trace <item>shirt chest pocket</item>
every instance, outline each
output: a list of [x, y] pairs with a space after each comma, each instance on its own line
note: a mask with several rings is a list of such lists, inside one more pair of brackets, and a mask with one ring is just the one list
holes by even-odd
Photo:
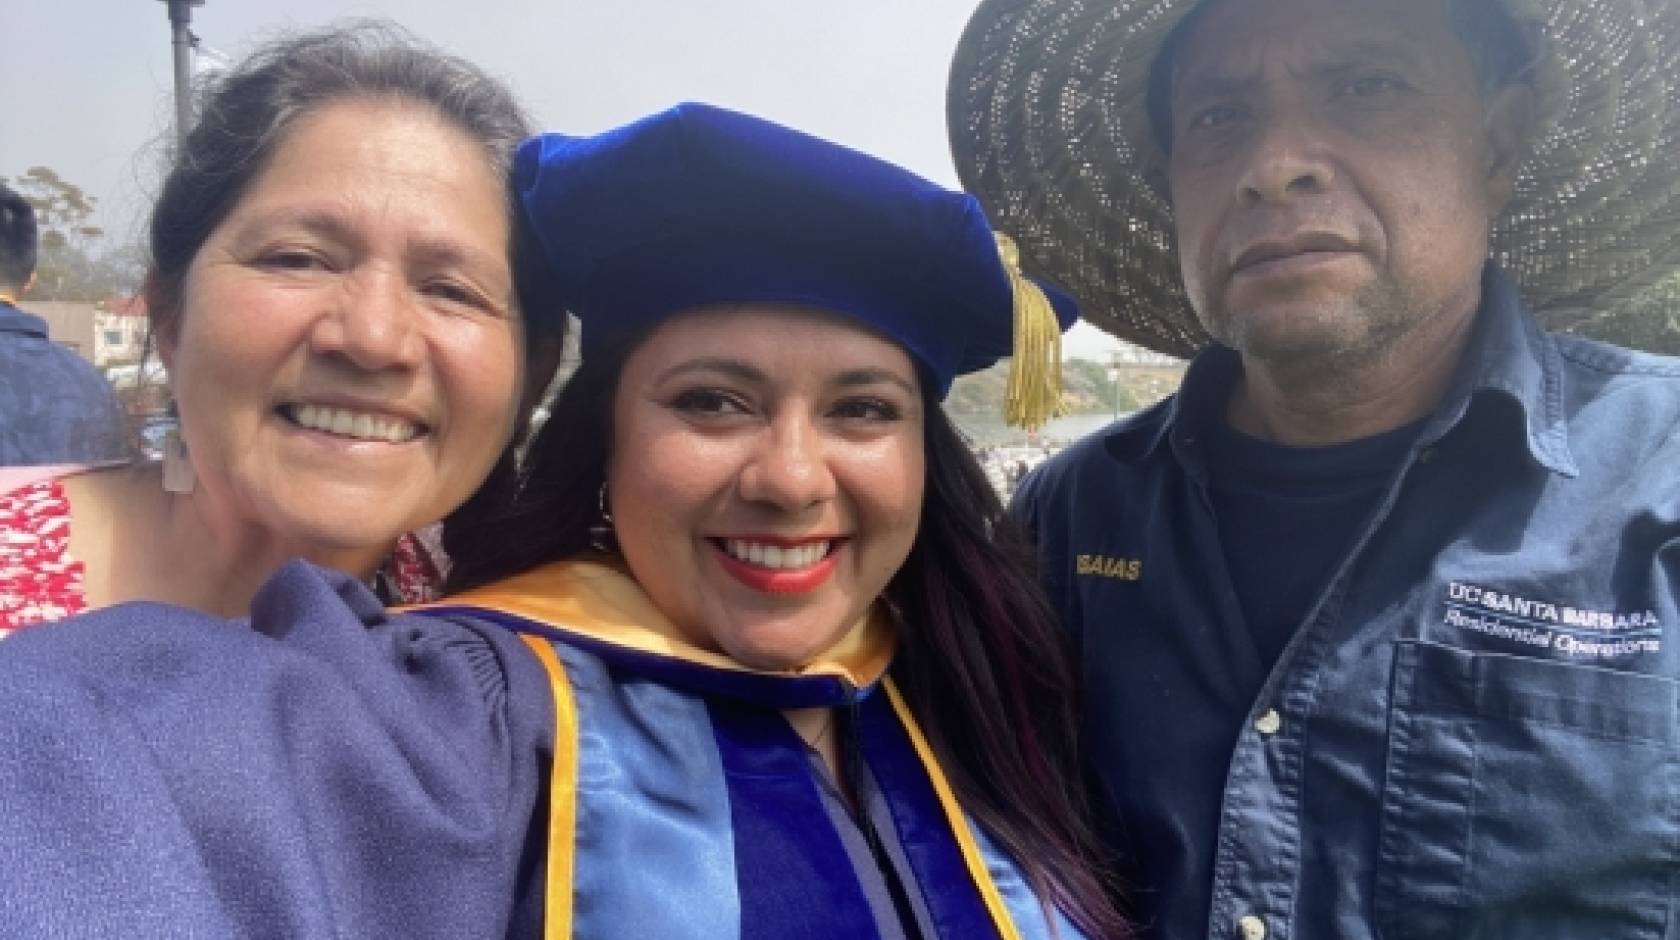
[[1374, 912], [1383, 938], [1598, 938], [1602, 940], [1668, 937], [1680, 855], [1680, 808], [1677, 804], [1677, 684], [1669, 679], [1560, 662], [1465, 651], [1419, 641], [1403, 641], [1397, 649], [1384, 791], [1382, 801]]

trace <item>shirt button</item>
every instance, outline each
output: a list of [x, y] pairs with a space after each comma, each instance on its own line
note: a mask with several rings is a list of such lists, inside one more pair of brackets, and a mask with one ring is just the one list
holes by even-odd
[[1260, 734], [1268, 736], [1275, 734], [1281, 729], [1282, 721], [1280, 714], [1274, 709], [1268, 709], [1255, 719], [1254, 726]]
[[1267, 934], [1267, 930], [1264, 921], [1259, 917], [1252, 915], [1247, 915], [1240, 918], [1237, 923], [1241, 940], [1264, 940]]

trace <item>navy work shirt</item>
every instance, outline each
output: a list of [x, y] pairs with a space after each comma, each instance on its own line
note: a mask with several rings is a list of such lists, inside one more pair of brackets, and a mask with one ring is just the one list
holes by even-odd
[[126, 421], [110, 386], [91, 364], [50, 340], [44, 320], [0, 301], [0, 466], [109, 462], [133, 457]]
[[1273, 667], [1265, 667], [1227, 574], [1203, 456], [1203, 430], [1220, 419], [1236, 368], [1232, 351], [1212, 347], [1192, 364], [1179, 395], [1069, 448], [1028, 477], [1014, 506], [1036, 533], [1045, 582], [1081, 655], [1089, 749], [1126, 830], [1123, 849], [1137, 859], [1141, 913], [1159, 938], [1620, 938], [1673, 936], [1680, 908], [1680, 362], [1541, 331], [1504, 275], [1490, 265], [1474, 335], [1447, 395], [1411, 445]]

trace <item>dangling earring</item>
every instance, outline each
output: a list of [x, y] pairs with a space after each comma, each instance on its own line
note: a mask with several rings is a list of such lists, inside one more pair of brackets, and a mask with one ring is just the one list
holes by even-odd
[[590, 544], [598, 551], [608, 554], [616, 554], [617, 550], [616, 536], [613, 519], [608, 504], [608, 485], [603, 481], [598, 492], [598, 521], [589, 527]]
[[166, 434], [162, 446], [162, 486], [165, 491], [172, 494], [185, 495], [193, 492], [196, 484], [196, 476], [180, 426], [178, 411], [172, 402], [169, 411], [176, 420], [174, 427]]

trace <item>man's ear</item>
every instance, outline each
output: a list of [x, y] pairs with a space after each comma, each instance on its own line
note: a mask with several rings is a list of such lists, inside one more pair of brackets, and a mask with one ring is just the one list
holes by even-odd
[[19, 298], [28, 294], [37, 282], [38, 272], [32, 270], [19, 289]]
[[1486, 177], [1489, 217], [1497, 217], [1503, 212], [1513, 195], [1518, 171], [1529, 155], [1536, 119], [1535, 91], [1532, 85], [1519, 81], [1506, 84], [1486, 94], [1484, 119], [1487, 150]]

